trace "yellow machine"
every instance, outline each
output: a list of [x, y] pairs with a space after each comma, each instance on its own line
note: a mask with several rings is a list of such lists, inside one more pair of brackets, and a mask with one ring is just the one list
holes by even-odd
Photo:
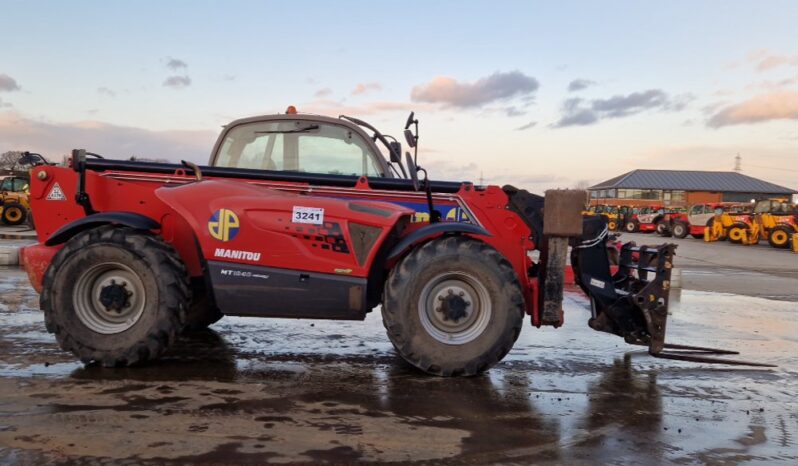
[[798, 206], [790, 203], [785, 199], [769, 199], [758, 202], [754, 208], [753, 214], [738, 214], [726, 212], [716, 214], [711, 225], [705, 229], [705, 241], [715, 241], [728, 238], [730, 242], [747, 245], [758, 244], [761, 239], [766, 239], [772, 247], [786, 249], [792, 247], [794, 251], [798, 252], [798, 247], [795, 243], [798, 236]]
[[585, 215], [602, 215], [607, 221], [608, 229], [611, 231], [618, 231], [620, 224], [620, 212], [618, 206], [604, 205], [591, 205], [588, 210], [583, 212]]
[[23, 223], [30, 216], [29, 182], [25, 179], [21, 177], [6, 177], [0, 184], [0, 219], [4, 224], [11, 225], [18, 225]]
[[732, 243], [748, 245], [757, 244], [762, 230], [761, 225], [754, 221], [752, 215], [726, 212], [722, 212], [715, 215], [709, 226], [705, 227], [705, 234], [704, 239], [709, 242], [727, 239]]

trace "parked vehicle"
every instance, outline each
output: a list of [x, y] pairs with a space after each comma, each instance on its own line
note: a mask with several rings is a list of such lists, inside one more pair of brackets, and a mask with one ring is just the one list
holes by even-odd
[[[593, 329], [618, 335], [630, 343], [648, 346], [651, 355], [675, 359], [707, 361], [706, 357], [679, 353], [664, 342], [674, 245], [637, 246], [630, 242], [621, 248], [617, 274], [610, 274], [607, 225], [599, 218], [581, 218], [584, 191], [552, 191], [544, 198], [510, 186], [477, 186], [468, 182], [432, 181], [408, 152], [402, 162], [400, 143], [354, 117], [332, 118], [292, 113], [236, 120], [224, 128], [214, 148], [209, 167], [90, 158], [84, 150], [73, 151], [69, 167], [34, 167], [31, 190], [40, 244], [22, 249], [22, 261], [39, 296], [48, 332], [54, 333], [61, 347], [84, 361], [122, 367], [158, 358], [184, 329], [208, 326], [225, 315], [361, 320], [379, 304], [390, 341], [405, 360], [426, 373], [447, 376], [478, 374], [500, 361], [511, 350], [527, 314], [535, 327], [563, 325], [562, 290], [567, 247], [573, 245], [571, 260], [579, 287], [590, 297], [593, 315], [588, 323]], [[411, 113], [405, 126], [406, 143], [417, 150], [418, 122]], [[730, 353], [686, 347], [714, 355]]]
[[664, 217], [668, 211], [664, 206], [658, 205], [638, 207], [633, 208], [625, 225], [626, 232], [653, 232], [657, 230], [657, 226]]
[[4, 224], [11, 225], [18, 225], [24, 223], [30, 214], [29, 189], [29, 181], [26, 177], [16, 176], [8, 176], [0, 181], [0, 219]]
[[591, 205], [586, 212], [587, 215], [598, 215], [602, 217], [606, 220], [608, 227], [610, 231], [618, 231], [620, 226], [620, 211], [618, 206], [601, 204], [599, 205]]
[[794, 239], [794, 235], [798, 233], [798, 205], [791, 203], [786, 199], [771, 199], [759, 201], [754, 208], [754, 221], [759, 227], [761, 237], [765, 238], [772, 247], [783, 249], [789, 249]]
[[[731, 227], [745, 219], [747, 214], [750, 210], [750, 206], [734, 203], [705, 203], [690, 206], [686, 213], [669, 213], [663, 220], [668, 223], [668, 228], [676, 238], [685, 238], [688, 234], [697, 239], [703, 239], [705, 227], [712, 228], [713, 223], [725, 212], [728, 216], [724, 223], [729, 225], [718, 239], [725, 239]], [[739, 233], [736, 229], [732, 234], [734, 242], [739, 239]]]

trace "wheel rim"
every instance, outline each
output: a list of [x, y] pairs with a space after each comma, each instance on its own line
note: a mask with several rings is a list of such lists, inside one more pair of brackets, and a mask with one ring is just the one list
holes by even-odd
[[734, 228], [729, 231], [729, 239], [735, 241], [740, 240], [742, 236], [742, 230], [738, 228]]
[[143, 313], [146, 301], [143, 283], [137, 274], [129, 267], [120, 263], [111, 262], [95, 265], [82, 273], [75, 284], [73, 296], [73, 304], [78, 318], [87, 327], [95, 332], [103, 334], [114, 334], [124, 332], [136, 324]]
[[615, 222], [609, 222], [608, 225], [608, 229], [615, 231], [617, 226]]
[[628, 232], [632, 232], [635, 230], [635, 226], [634, 223], [628, 223], [626, 227], [626, 229]]
[[19, 221], [22, 217], [22, 213], [21, 209], [14, 207], [6, 209], [5, 215], [6, 219], [7, 220], [11, 222]]
[[780, 246], [786, 244], [788, 239], [788, 237], [786, 233], [782, 231], [776, 231], [771, 234], [771, 238], [773, 243]]
[[686, 232], [684, 231], [684, 227], [678, 225], [674, 227], [674, 235], [677, 236], [682, 236], [683, 234], [686, 235]]
[[656, 228], [658, 233], [662, 234], [665, 230], [665, 225], [661, 224], [658, 224]]
[[449, 272], [437, 276], [428, 282], [422, 291], [418, 304], [420, 320], [425, 331], [436, 340], [442, 343], [452, 345], [462, 345], [470, 342], [479, 337], [488, 326], [492, 312], [491, 300], [487, 289], [481, 282], [471, 275], [463, 272]]

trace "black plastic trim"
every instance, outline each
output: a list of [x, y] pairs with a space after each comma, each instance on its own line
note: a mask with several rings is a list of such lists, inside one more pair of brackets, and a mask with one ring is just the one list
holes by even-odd
[[[357, 176], [341, 175], [313, 174], [298, 172], [200, 166], [203, 176], [257, 180], [306, 183], [314, 185], [354, 188], [361, 177]], [[160, 163], [105, 159], [86, 159], [85, 168], [100, 172], [109, 170], [166, 174], [174, 174], [177, 169], [185, 170], [184, 165], [176, 164]], [[372, 189], [404, 191], [415, 191], [411, 180], [394, 178], [372, 177], [367, 180]], [[431, 191], [438, 193], [457, 193], [464, 182], [438, 181], [430, 181]]]
[[367, 279], [338, 274], [330, 274], [218, 261], [208, 261], [208, 265], [217, 305], [225, 315], [268, 317], [327, 319], [345, 320], [364, 320], [367, 309]]
[[151, 230], [160, 229], [161, 225], [153, 219], [137, 213], [131, 212], [104, 212], [90, 215], [65, 225], [60, 228], [45, 241], [45, 246], [52, 246], [64, 243], [74, 236], [83, 231], [106, 224], [116, 224], [125, 226], [139, 230]]
[[428, 238], [443, 234], [471, 234], [485, 236], [489, 237], [492, 236], [489, 232], [480, 226], [472, 224], [449, 222], [442, 222], [429, 225], [421, 228], [411, 233], [402, 239], [391, 251], [387, 259], [391, 261], [401, 256], [415, 244], [420, 242]]

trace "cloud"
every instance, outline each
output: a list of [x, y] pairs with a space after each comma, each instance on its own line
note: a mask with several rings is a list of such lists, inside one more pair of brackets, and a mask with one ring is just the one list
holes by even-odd
[[749, 61], [754, 62], [758, 71], [763, 72], [782, 66], [798, 66], [798, 56], [792, 56], [780, 55], [771, 53], [766, 50], [758, 50], [749, 55]]
[[376, 82], [370, 83], [361, 83], [357, 84], [353, 90], [352, 89], [351, 95], [360, 95], [366, 93], [370, 91], [377, 91], [382, 89], [382, 86]]
[[596, 84], [596, 82], [591, 80], [583, 79], [575, 79], [568, 84], [568, 92], [575, 92], [583, 90], [591, 86]]
[[0, 138], [5, 146], [2, 150], [29, 150], [42, 153], [50, 160], [60, 160], [61, 156], [67, 154], [74, 148], [84, 148], [114, 158], [127, 158], [133, 155], [141, 157], [164, 158], [175, 162], [183, 159], [201, 163], [207, 163], [207, 155], [218, 134], [214, 131], [206, 130], [188, 131], [183, 130], [167, 131], [154, 131], [138, 128], [114, 125], [95, 121], [71, 123], [44, 122], [27, 118], [16, 112], [0, 113]]
[[106, 87], [100, 87], [96, 89], [99, 94], [111, 97], [115, 97], [116, 96], [116, 92]]
[[[9, 108], [13, 106], [11, 103], [5, 102], [1, 99], [0, 100], [0, 108]], [[1, 148], [0, 150], [2, 150]]]
[[592, 124], [598, 122], [598, 117], [592, 109], [582, 107], [582, 103], [584, 100], [580, 98], [572, 98], [565, 100], [562, 106], [562, 111], [563, 115], [559, 121], [553, 126], [557, 127], [578, 126], [583, 126]]
[[536, 79], [516, 70], [504, 73], [498, 72], [472, 83], [459, 81], [453, 78], [445, 76], [437, 76], [427, 83], [415, 86], [411, 92], [411, 99], [416, 102], [422, 102], [442, 104], [446, 106], [463, 108], [474, 107], [497, 101], [520, 97], [529, 96], [537, 91], [539, 84]]
[[779, 119], [798, 120], [798, 91], [780, 90], [756, 96], [736, 104], [725, 106], [712, 115], [707, 122], [707, 126], [715, 128], [732, 125], [758, 123]]
[[187, 63], [182, 60], [175, 58], [169, 57], [166, 63], [166, 67], [175, 72], [176, 72], [182, 69], [187, 69], [188, 66]]
[[331, 95], [333, 91], [329, 88], [322, 88], [315, 92], [314, 96], [317, 97], [325, 97]]
[[522, 131], [530, 129], [536, 126], [537, 124], [537, 122], [533, 121], [519, 127], [515, 128], [516, 131]]
[[17, 91], [21, 89], [15, 79], [5, 74], [0, 74], [0, 92], [8, 92]]
[[527, 112], [514, 106], [509, 106], [504, 109], [505, 112], [508, 117], [513, 117], [522, 116], [527, 114]]
[[626, 95], [618, 95], [605, 99], [593, 99], [588, 101], [580, 98], [571, 98], [564, 101], [562, 107], [562, 116], [558, 122], [553, 125], [556, 127], [579, 126], [591, 125], [603, 119], [628, 117], [649, 110], [672, 111], [682, 111], [693, 99], [693, 95], [687, 94], [672, 97], [660, 89], [652, 89], [641, 92], [637, 92]]
[[181, 76], [177, 75], [170, 76], [163, 82], [163, 86], [172, 88], [177, 89], [188, 87], [192, 82], [190, 77], [186, 75]]
[[166, 67], [176, 73], [183, 70], [183, 74], [174, 74], [166, 78], [162, 84], [165, 87], [169, 87], [175, 89], [180, 89], [185, 88], [191, 85], [192, 81], [190, 77], [184, 72], [187, 70], [188, 66], [186, 62], [177, 58], [169, 57], [166, 63]]

